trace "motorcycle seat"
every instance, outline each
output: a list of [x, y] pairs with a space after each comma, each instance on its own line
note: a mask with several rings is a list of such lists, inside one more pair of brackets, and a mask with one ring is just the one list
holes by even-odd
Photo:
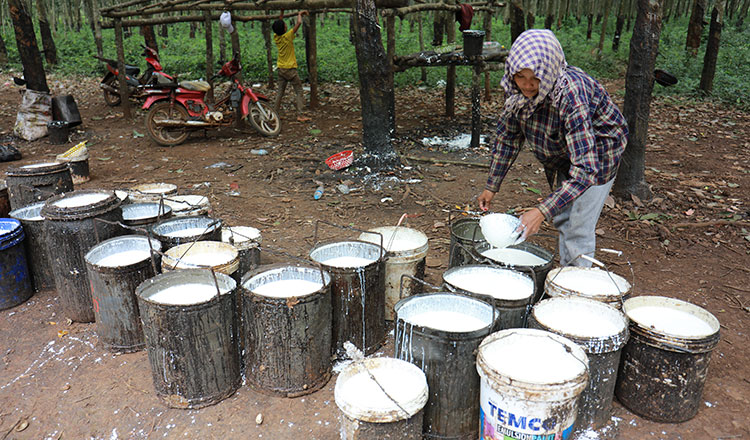
[[183, 81], [179, 83], [180, 87], [189, 90], [194, 91], [205, 92], [211, 89], [209, 82], [197, 80], [195, 81]]
[[125, 65], [125, 70], [127, 75], [136, 76], [138, 75], [140, 71], [139, 67], [130, 65]]

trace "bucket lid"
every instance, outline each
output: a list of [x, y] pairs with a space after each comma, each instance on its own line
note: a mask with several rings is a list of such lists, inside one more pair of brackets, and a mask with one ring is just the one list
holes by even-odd
[[40, 161], [16, 167], [11, 167], [6, 170], [6, 174], [9, 176], [29, 176], [49, 174], [50, 173], [68, 170], [67, 164], [57, 161]]
[[196, 242], [186, 243], [174, 247], [166, 251], [162, 261], [162, 268], [166, 270], [196, 268], [212, 268], [223, 273], [230, 274], [234, 273], [239, 266], [238, 255], [238, 251], [232, 246], [226, 243], [215, 241], [200, 241]]
[[420, 231], [411, 228], [400, 226], [386, 226], [369, 229], [378, 234], [366, 233], [361, 233], [358, 239], [362, 241], [368, 242], [380, 245], [382, 235], [382, 244], [386, 252], [395, 253], [422, 252], [426, 252], [428, 248], [428, 237]]
[[713, 348], [719, 341], [720, 324], [717, 318], [705, 309], [691, 303], [677, 299], [659, 296], [639, 296], [625, 301], [623, 305], [623, 312], [631, 321], [631, 332], [645, 335], [655, 343], [659, 343], [661, 347], [676, 351], [705, 352]]
[[630, 293], [631, 285], [626, 279], [612, 272], [597, 268], [577, 267], [553, 268], [546, 277], [545, 286], [550, 296], [565, 295], [576, 295], [594, 298], [616, 299]]
[[350, 269], [368, 266], [375, 263], [381, 259], [383, 252], [381, 246], [371, 243], [355, 240], [350, 240], [346, 241], [338, 241], [330, 243], [318, 245], [310, 251], [310, 258], [315, 261], [327, 267]]
[[157, 252], [161, 250], [161, 243], [157, 240], [138, 235], [126, 235], [113, 238], [103, 241], [92, 248], [86, 253], [85, 258], [86, 262], [94, 266], [109, 268], [116, 268], [121, 269], [127, 267], [139, 265], [149, 259], [151, 255], [151, 248]]
[[[518, 328], [498, 331], [485, 338], [479, 346], [477, 354], [477, 369], [481, 377], [488, 378], [491, 385], [517, 397], [538, 401], [556, 400], [562, 396], [573, 397], [583, 391], [588, 382], [588, 357], [581, 347], [569, 339], [547, 331], [535, 329]], [[541, 391], [548, 391], [547, 395]]]
[[220, 295], [224, 295], [234, 291], [236, 287], [236, 282], [229, 275], [204, 269], [187, 269], [183, 270], [166, 272], [146, 280], [136, 288], [136, 295], [146, 301], [169, 306], [179, 306], [200, 305], [208, 302], [216, 298]]
[[422, 410], [428, 399], [428, 387], [425, 373], [415, 365], [402, 360], [386, 357], [364, 359], [360, 362], [354, 362], [341, 372], [337, 379], [334, 391], [335, 401], [340, 410], [350, 418], [371, 423], [388, 423], [410, 418]]
[[614, 307], [602, 302], [581, 297], [569, 296], [548, 298], [536, 304], [532, 310], [532, 316], [544, 329], [564, 336], [583, 346], [588, 353], [600, 353], [616, 351], [626, 343], [628, 335], [628, 321], [624, 314]]
[[476, 294], [489, 296], [496, 299], [505, 300], [517, 300], [530, 299], [534, 293], [534, 280], [526, 274], [509, 269], [495, 267], [484, 265], [468, 265], [451, 268], [442, 275], [444, 283], [464, 291]]
[[200, 213], [208, 213], [210, 206], [208, 198], [200, 195], [170, 195], [169, 197], [164, 199], [164, 204], [169, 205], [176, 216], [193, 215]]
[[16, 244], [16, 243], [24, 238], [23, 228], [20, 221], [16, 219], [6, 218], [0, 218], [0, 250], [6, 249]]
[[271, 298], [289, 298], [293, 297], [300, 298], [308, 296], [328, 288], [331, 282], [331, 276], [319, 268], [291, 265], [277, 265], [262, 267], [244, 276], [242, 282], [243, 288], [255, 295]]
[[397, 320], [401, 320], [411, 325], [442, 332], [468, 334], [480, 331], [489, 331], [498, 317], [495, 308], [486, 303], [470, 297], [448, 293], [439, 292], [415, 295], [400, 300], [395, 306]]
[[41, 213], [45, 219], [58, 220], [69, 220], [89, 218], [109, 211], [120, 206], [121, 202], [112, 191], [94, 190], [76, 190], [51, 197], [47, 199]]
[[43, 221], [44, 219], [41, 214], [41, 211], [45, 204], [43, 200], [42, 202], [35, 203], [27, 206], [10, 211], [9, 216], [16, 219], [23, 221], [21, 222]]
[[165, 204], [153, 203], [135, 203], [122, 206], [123, 221], [126, 223], [152, 220], [154, 221], [160, 217], [168, 217], [173, 209]]
[[153, 228], [153, 233], [161, 239], [179, 239], [192, 240], [197, 238], [202, 235], [207, 235], [221, 228], [222, 223], [220, 219], [216, 219], [205, 216], [189, 216], [187, 217], [177, 217], [164, 220], [156, 224]]
[[247, 226], [235, 226], [231, 227], [225, 226], [222, 229], [222, 241], [231, 244], [240, 250], [243, 250], [257, 247], [262, 241], [260, 230]]

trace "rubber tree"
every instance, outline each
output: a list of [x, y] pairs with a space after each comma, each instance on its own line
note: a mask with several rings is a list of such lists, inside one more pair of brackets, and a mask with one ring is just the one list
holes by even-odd
[[694, 0], [686, 37], [686, 51], [692, 56], [696, 56], [700, 45], [704, 25], [703, 22], [705, 14], [707, 0]]
[[41, 57], [36, 40], [34, 29], [30, 14], [23, 0], [8, 0], [9, 11], [13, 23], [19, 55], [23, 66], [24, 78], [27, 82], [27, 89], [43, 92], [50, 92], [48, 87]]
[[700, 81], [699, 88], [704, 94], [711, 94], [712, 90], [721, 38], [721, 33], [723, 26], [723, 18], [724, 0], [717, 0], [712, 10], [709, 31], [708, 41], [707, 41], [702, 72]]
[[638, 0], [636, 20], [630, 44], [630, 53], [626, 77], [623, 113], [628, 123], [629, 135], [627, 146], [622, 157], [614, 186], [613, 193], [619, 197], [634, 195], [641, 199], [647, 200], [651, 198], [652, 194], [645, 180], [645, 151], [654, 79], [654, 69], [662, 26], [662, 2], [658, 0]]
[[364, 155], [357, 163], [368, 166], [374, 171], [389, 169], [398, 164], [398, 157], [392, 145], [391, 138], [395, 128], [395, 101], [392, 69], [383, 46], [380, 27], [378, 23], [374, 0], [356, 0], [353, 18], [353, 35], [359, 75], [361, 110], [362, 114]]
[[56, 48], [49, 23], [45, 0], [36, 0], [40, 35], [42, 40], [42, 44], [44, 49], [45, 59], [48, 65], [57, 65], [57, 59]]
[[7, 66], [8, 60], [8, 55], [4, 40], [2, 39], [2, 35], [0, 35], [0, 68], [3, 68]]

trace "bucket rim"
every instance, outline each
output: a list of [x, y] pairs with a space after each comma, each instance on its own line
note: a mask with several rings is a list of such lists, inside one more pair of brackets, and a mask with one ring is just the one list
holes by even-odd
[[[474, 264], [457, 266], [447, 269], [442, 275], [443, 286], [449, 286], [463, 292], [466, 292], [472, 296], [478, 296], [485, 297], [495, 305], [499, 303], [503, 305], [521, 305], [530, 303], [534, 297], [535, 291], [535, 281], [531, 276], [524, 272], [519, 271], [509, 267], [497, 267], [488, 265]], [[526, 279], [530, 284], [530, 291], [528, 297], [518, 298], [502, 298], [492, 295], [484, 293], [470, 291], [455, 284], [448, 281], [446, 278], [456, 272], [467, 269], [472, 270], [489, 271], [487, 272], [497, 271], [510, 272], [514, 276]]]
[[[345, 414], [354, 419], [370, 423], [388, 423], [408, 419], [419, 413], [426, 405], [429, 395], [429, 391], [425, 373], [418, 367], [410, 362], [390, 357], [375, 357], [365, 359], [359, 362], [354, 362], [345, 368], [338, 376], [334, 389], [334, 400], [338, 408]], [[366, 374], [367, 370], [385, 367], [402, 369], [401, 374], [411, 376], [412, 380], [416, 381], [415, 388], [417, 392], [408, 402], [398, 402], [400, 408], [394, 403], [394, 409], [362, 408], [347, 400], [344, 390], [349, 380], [359, 374]]]
[[[529, 319], [533, 319], [543, 330], [565, 337], [573, 341], [582, 346], [587, 353], [592, 354], [599, 354], [616, 351], [620, 349], [625, 345], [629, 338], [629, 324], [628, 319], [623, 312], [613, 306], [603, 302], [588, 298], [572, 296], [559, 296], [545, 299], [534, 305], [530, 314]], [[556, 303], [576, 303], [596, 309], [598, 308], [600, 313], [609, 314], [618, 321], [618, 325], [621, 324], [620, 330], [614, 333], [598, 336], [577, 334], [565, 329], [554, 327], [549, 323], [539, 319], [538, 313], [542, 308], [550, 307]]]
[[[232, 226], [222, 225], [222, 236], [221, 241], [228, 243], [234, 246], [239, 250], [243, 250], [256, 248], [261, 244], [262, 240], [261, 231], [257, 228], [249, 226]], [[234, 235], [238, 235], [241, 240], [234, 240]]]
[[[172, 213], [172, 208], [166, 204], [162, 204], [154, 202], [138, 202], [121, 206], [123, 217], [123, 222], [136, 222], [149, 221], [153, 219], [168, 218]], [[126, 217], [126, 214], [130, 214], [130, 211], [146, 210], [150, 209], [156, 213], [149, 212], [144, 215], [138, 216]]]
[[[623, 312], [629, 320], [630, 333], [646, 340], [647, 344], [659, 348], [663, 348], [671, 351], [693, 353], [701, 353], [711, 351], [718, 343], [720, 339], [720, 323], [717, 317], [704, 308], [686, 301], [675, 298], [653, 295], [644, 295], [627, 299], [623, 305]], [[658, 302], [665, 303], [674, 308], [684, 308], [686, 312], [702, 320], [714, 330], [709, 334], [687, 335], [677, 335], [653, 328], [650, 324], [640, 322], [632, 318], [629, 312], [644, 302]]]
[[223, 223], [222, 219], [210, 217], [205, 215], [197, 215], [195, 216], [174, 216], [160, 221], [155, 224], [152, 229], [153, 234], [162, 241], [172, 242], [173, 241], [193, 241], [192, 238], [200, 236], [201, 234], [193, 236], [181, 237], [183, 236], [177, 237], [160, 233], [159, 230], [164, 228], [170, 224], [187, 223], [195, 221], [201, 221], [206, 222], [205, 231], [202, 235], [205, 236], [214, 232], [222, 227]]
[[[322, 265], [326, 270], [333, 271], [349, 270], [363, 268], [368, 269], [379, 264], [384, 261], [386, 254], [385, 249], [378, 244], [377, 244], [355, 239], [348, 239], [338, 240], [334, 239], [317, 243], [317, 244], [312, 247], [308, 254], [309, 258], [316, 263]], [[325, 262], [319, 261], [313, 256], [313, 254], [326, 248], [338, 245], [344, 245], [346, 244], [355, 244], [364, 247], [371, 247], [378, 252], [379, 258], [365, 265], [348, 267], [332, 266], [325, 264]]]
[[101, 260], [93, 261], [94, 256], [105, 248], [111, 246], [115, 245], [119, 242], [145, 242], [146, 245], [150, 241], [153, 248], [157, 253], [155, 257], [159, 256], [158, 254], [161, 250], [161, 244], [158, 240], [141, 235], [134, 235], [124, 235], [115, 237], [102, 241], [90, 249], [84, 256], [86, 263], [94, 267], [99, 271], [104, 271], [125, 272], [149, 264], [151, 259], [152, 254], [149, 247], [149, 256], [141, 260], [122, 266], [117, 266], [101, 265], [97, 263]]
[[[381, 234], [383, 238], [383, 247], [385, 252], [394, 257], [399, 257], [416, 256], [427, 252], [429, 248], [428, 238], [426, 234], [417, 229], [407, 227], [398, 225], [399, 226], [382, 226], [369, 229], [368, 232], [364, 232], [359, 235], [358, 240], [373, 243], [379, 246], [379, 239], [374, 233]], [[413, 235], [413, 237], [416, 245], [407, 249], [391, 250], [389, 245], [390, 237], [394, 236], [398, 239], [401, 231], [405, 231], [406, 234]]]
[[[628, 280], [614, 272], [594, 267], [565, 266], [551, 269], [546, 276], [544, 284], [545, 292], [552, 288], [556, 289], [547, 294], [551, 296], [570, 295], [583, 297], [593, 299], [600, 299], [609, 302], [619, 302], [621, 298], [629, 297], [633, 287]], [[572, 288], [566, 287], [554, 282], [557, 276], [565, 272], [572, 272], [575, 271], [581, 271], [589, 273], [596, 273], [609, 274], [615, 281], [615, 285], [618, 292], [603, 294], [593, 294], [576, 290]], [[619, 292], [621, 286], [626, 288]]]
[[[530, 393], [539, 399], [528, 399], [544, 401], [538, 393], [542, 391], [548, 391], [556, 398], [560, 395], [570, 396], [579, 394], [588, 386], [589, 376], [589, 360], [585, 351], [573, 341], [558, 334], [539, 329], [521, 328], [515, 328], [497, 331], [488, 336], [482, 341], [477, 349], [477, 358], [476, 367], [480, 377], [486, 380], [494, 389], [502, 388], [504, 392], [519, 393], [526, 395]], [[566, 381], [542, 383], [531, 382], [513, 378], [493, 368], [485, 355], [487, 347], [498, 340], [516, 334], [522, 334], [548, 337], [566, 347], [565, 351], [579, 361], [584, 367], [582, 371]], [[548, 396], [549, 400], [554, 400], [552, 396]]]
[[[189, 242], [180, 244], [165, 251], [162, 260], [162, 268], [168, 270], [183, 270], [189, 268], [197, 268], [212, 269], [216, 271], [230, 275], [234, 273], [239, 267], [239, 252], [235, 247], [224, 242], [211, 240], [205, 240], [203, 241]], [[207, 265], [201, 265], [180, 261], [187, 256], [205, 253], [223, 257], [215, 264]]]
[[[292, 262], [290, 263], [278, 263], [262, 265], [255, 268], [249, 271], [242, 276], [239, 285], [242, 290], [249, 296], [260, 298], [266, 301], [279, 301], [286, 302], [291, 298], [295, 298], [300, 299], [304, 302], [319, 294], [324, 293], [329, 289], [332, 282], [332, 278], [330, 274], [321, 268], [311, 264], [305, 264], [298, 262]], [[270, 296], [259, 294], [247, 287], [246, 284], [256, 277], [274, 271], [287, 269], [293, 267], [307, 271], [316, 272], [316, 276], [323, 275], [320, 280], [322, 283], [322, 287], [306, 295], [277, 297]]]
[[[225, 297], [230, 297], [237, 287], [236, 281], [229, 275], [207, 269], [183, 269], [172, 271], [164, 272], [144, 281], [136, 287], [135, 292], [137, 298], [157, 307], [167, 309], [178, 309], [186, 311], [197, 310], [209, 306]], [[201, 302], [186, 304], [177, 304], [155, 301], [150, 297], [159, 291], [149, 292], [153, 289], [157, 289], [157, 284], [173, 282], [176, 279], [184, 282], [173, 284], [187, 284], [191, 281], [196, 284], [205, 284], [212, 287], [216, 286], [213, 276], [219, 284], [219, 292], [207, 300]], [[147, 293], [152, 295], [146, 296]]]
[[486, 240], [481, 242], [475, 242], [474, 247], [474, 251], [478, 257], [486, 259], [491, 261], [495, 264], [503, 267], [520, 268], [530, 268], [537, 272], [545, 269], [553, 264], [555, 254], [542, 246], [537, 244], [525, 241], [514, 245], [507, 246], [508, 249], [515, 249], [525, 251], [545, 260], [545, 262], [535, 265], [531, 265], [511, 264], [484, 256], [481, 253], [494, 247]]
[[13, 218], [0, 218], [0, 240], [10, 240], [23, 233], [23, 229], [20, 220]]
[[32, 176], [49, 174], [69, 170], [67, 164], [57, 160], [51, 160], [47, 161], [40, 161], [32, 162], [14, 167], [9, 167], [5, 172], [7, 176], [11, 177], [24, 176]]
[[[116, 197], [113, 191], [103, 190], [76, 190], [53, 196], [45, 201], [45, 206], [41, 209], [41, 214], [45, 219], [54, 220], [80, 220], [100, 215], [120, 207], [121, 203], [120, 199]], [[55, 205], [59, 201], [69, 197], [85, 196], [86, 195], [106, 195], [106, 197], [93, 203], [87, 205], [72, 207], [62, 207]]]
[[[429, 292], [412, 295], [401, 299], [394, 305], [394, 315], [397, 328], [400, 321], [404, 326], [408, 325], [412, 328], [416, 328], [422, 333], [427, 335], [438, 336], [445, 335], [449, 337], [456, 337], [464, 339], [472, 339], [476, 337], [483, 337], [490, 333], [495, 326], [499, 317], [499, 312], [494, 306], [486, 301], [470, 296], [446, 291], [444, 292]], [[437, 329], [430, 327], [411, 323], [399, 315], [399, 311], [407, 304], [412, 301], [421, 301], [428, 297], [444, 296], [461, 301], [466, 301], [475, 303], [480, 307], [489, 308], [492, 314], [492, 319], [488, 325], [475, 330], [462, 332]]]
[[[22, 222], [43, 222], [44, 218], [41, 215], [41, 211], [45, 204], [45, 200], [27, 205], [23, 207], [15, 209], [9, 212], [8, 215], [12, 218], [16, 219]], [[39, 219], [35, 219], [35, 217], [42, 217]], [[32, 216], [33, 213], [37, 214]]]

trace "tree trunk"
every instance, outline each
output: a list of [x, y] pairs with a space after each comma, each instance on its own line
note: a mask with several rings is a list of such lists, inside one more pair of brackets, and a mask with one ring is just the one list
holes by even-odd
[[128, 88], [125, 77], [125, 63], [124, 56], [123, 33], [123, 29], [121, 19], [117, 18], [114, 21], [115, 40], [118, 64], [117, 62], [119, 89], [124, 119], [131, 119], [131, 113]]
[[98, 1], [90, 0], [86, 0], [91, 4], [92, 22], [92, 26], [95, 45], [97, 54], [99, 57], [103, 57], [103, 42], [101, 28], [100, 15], [99, 10]]
[[706, 10], [706, 6], [707, 0], [694, 0], [691, 14], [688, 26], [686, 41], [686, 49], [689, 55], [696, 56], [701, 42], [701, 38], [704, 26], [703, 22]]
[[[214, 102], [213, 84], [214, 66], [213, 39], [211, 14], [210, 11], [204, 11], [203, 13], [205, 21], [204, 29], [205, 33], [206, 53], [206, 79], [209, 83], [211, 87], [206, 93], [207, 102]], [[144, 30], [148, 29], [153, 36], [155, 43], [155, 35], [153, 35], [153, 28], [150, 26], [146, 26], [141, 28]], [[242, 118], [237, 118], [237, 125], [239, 128], [240, 119]], [[149, 45], [147, 40], [146, 46]]]
[[27, 88], [33, 90], [41, 92], [49, 92], [42, 60], [37, 46], [35, 33], [31, 17], [23, 0], [8, 0], [9, 13], [12, 19], [15, 33], [17, 46], [23, 67], [24, 78], [27, 82]]
[[[419, 47], [421, 53], [425, 49], [424, 42], [423, 33], [422, 14], [421, 12], [417, 12], [418, 31]], [[423, 65], [420, 69], [420, 81], [424, 84], [427, 80], [427, 69]]]
[[[492, 11], [487, 11], [484, 15], [483, 25], [485, 32], [485, 41], [492, 41]], [[485, 70], [484, 78], [485, 100], [488, 101], [491, 99], [491, 93], [490, 72]]]
[[547, 29], [551, 29], [553, 24], [555, 20], [554, 14], [555, 8], [555, 2], [560, 0], [547, 0], [547, 8], [544, 26]]
[[625, 8], [627, 0], [620, 0], [619, 2], [618, 11], [615, 28], [615, 32], [613, 37], [612, 48], [613, 52], [618, 52], [623, 28], [625, 21]]
[[623, 113], [628, 123], [629, 135], [627, 146], [622, 157], [613, 190], [614, 194], [623, 197], [634, 195], [644, 200], [650, 199], [652, 195], [651, 191], [645, 180], [645, 151], [654, 79], [653, 74], [658, 49], [662, 23], [661, 1], [657, 0], [638, 0], [636, 21], [630, 44], [630, 51], [628, 67], [626, 75], [625, 94]]
[[738, 18], [735, 25], [738, 30], [742, 28], [745, 19], [748, 14], [748, 10], [750, 9], [750, 0], [744, 0], [742, 7], [739, 13]]
[[720, 45], [722, 26], [723, 28], [724, 0], [717, 0], [712, 11], [708, 38], [699, 88], [704, 94], [711, 95]]
[[602, 53], [605, 38], [609, 15], [612, 4], [612, 0], [605, 0], [605, 3], [603, 5], [604, 9], [604, 13], [602, 21], [601, 31], [600, 38], [598, 46], [598, 54]]
[[[446, 69], [445, 103], [446, 109], [446, 116], [452, 118], [455, 114], [455, 101], [456, 79], [456, 66], [448, 66]], [[448, 45], [456, 42], [455, 28], [456, 29], [452, 19], [448, 19], [447, 22], [446, 36]], [[455, 4], [455, 0], [448, 0], [444, 3]], [[449, 17], [453, 17], [453, 13], [446, 13]]]
[[4, 68], [7, 66], [8, 60], [8, 55], [6, 46], [1, 34], [0, 35], [0, 68]]
[[195, 39], [197, 26], [195, 22], [190, 22], [189, 27], [189, 38], [191, 39]]
[[513, 3], [511, 1], [510, 6], [511, 9], [510, 14], [510, 20], [511, 40], [512, 44], [520, 34], [524, 31], [525, 17], [524, 11]]
[[354, 42], [359, 74], [361, 107], [362, 114], [364, 157], [359, 161], [375, 171], [390, 169], [398, 164], [398, 157], [392, 145], [391, 136], [395, 128], [395, 102], [392, 72], [388, 63], [381, 36], [374, 0], [356, 0], [353, 18]]
[[164, 38], [164, 39], [168, 38], [168, 26], [165, 24], [160, 26], [160, 37]]
[[[268, 86], [272, 91], [275, 87], [273, 68], [273, 55], [271, 41], [271, 22], [265, 19], [262, 23], [262, 32], [263, 34], [266, 52], [266, 58], [268, 77]], [[220, 36], [222, 40], [220, 44], [221, 56], [223, 62], [225, 53], [223, 46], [224, 45], [222, 27], [220, 27]]]
[[587, 16], [587, 28], [586, 39], [589, 40], [591, 39], [593, 27], [593, 14], [589, 13]]
[[308, 19], [308, 49], [307, 58], [310, 89], [310, 108], [315, 109], [319, 107], [318, 92], [318, 74], [317, 51], [317, 14], [314, 12], [310, 12]]
[[144, 42], [146, 46], [153, 49], [158, 53], [159, 49], [158, 48], [158, 44], [156, 39], [156, 35], [151, 25], [147, 25], [145, 26], [141, 26], [140, 31], [144, 38]]
[[531, 29], [534, 27], [535, 23], [535, 17], [533, 13], [529, 12], [528, 14], [527, 12], [526, 24], [527, 22], [526, 27], [527, 29]]
[[48, 65], [56, 65], [57, 63], [56, 49], [53, 37], [50, 28], [46, 9], [45, 0], [37, 0], [37, 5], [39, 26], [42, 43], [44, 49], [45, 59]]
[[[239, 31], [238, 24], [234, 24], [234, 28], [234, 32], [231, 33], [230, 36], [232, 51], [232, 58], [236, 55], [241, 63], [241, 50], [239, 36]], [[235, 75], [238, 80], [242, 81], [243, 77], [243, 72], [241, 71]], [[232, 21], [234, 22], [234, 15]]]

